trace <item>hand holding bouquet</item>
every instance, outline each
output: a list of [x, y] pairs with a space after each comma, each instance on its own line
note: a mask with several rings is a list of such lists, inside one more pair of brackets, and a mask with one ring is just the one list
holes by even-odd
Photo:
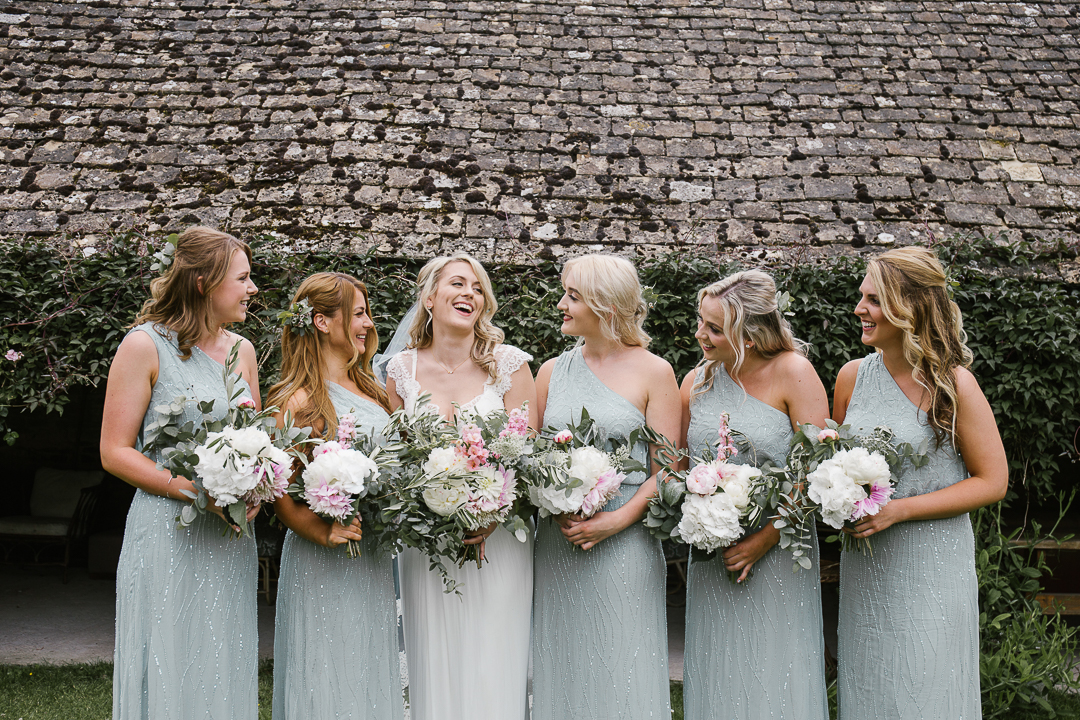
[[285, 494], [294, 457], [300, 456], [299, 447], [307, 441], [308, 429], [293, 428], [290, 414], [286, 415], [285, 428], [277, 428], [273, 415], [278, 409], [272, 407], [256, 413], [254, 403], [236, 383], [239, 342], [230, 351], [223, 373], [229, 405], [222, 417], [214, 418], [214, 400], [196, 403], [202, 417], [197, 421], [180, 422], [189, 399], [181, 395], [167, 405], [159, 405], [154, 408], [160, 417], [146, 428], [145, 449], [161, 451], [162, 460], [157, 466], [192, 482], [196, 492], [181, 491], [194, 501], [183, 507], [177, 520], [181, 526], [189, 526], [199, 514], [208, 512], [211, 500], [222, 509], [235, 530], [242, 536], [251, 534], [247, 516], [248, 510], [262, 503], [272, 502]]

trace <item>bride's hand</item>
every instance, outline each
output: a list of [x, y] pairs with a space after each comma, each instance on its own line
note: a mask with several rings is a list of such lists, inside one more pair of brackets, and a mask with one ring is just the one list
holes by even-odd
[[348, 527], [336, 521], [328, 525], [327, 530], [327, 534], [323, 545], [329, 548], [336, 547], [351, 541], [360, 541], [362, 538], [361, 522], [359, 517], [355, 517]]
[[485, 559], [485, 541], [494, 531], [497, 527], [497, 523], [491, 523], [490, 525], [480, 529], [466, 533], [466, 536], [463, 541], [465, 545], [471, 545], [480, 544], [479, 553], [481, 562]]
[[624, 529], [612, 512], [598, 512], [586, 521], [575, 515], [559, 516], [567, 519], [567, 525], [560, 523], [564, 537], [569, 541], [584, 550], [589, 550], [601, 541], [615, 534]]

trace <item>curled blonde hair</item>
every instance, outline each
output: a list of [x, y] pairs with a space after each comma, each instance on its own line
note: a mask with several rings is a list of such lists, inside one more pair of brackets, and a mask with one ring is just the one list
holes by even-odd
[[[295, 412], [295, 423], [301, 427], [312, 427], [316, 437], [332, 437], [336, 432], [338, 418], [327, 388], [327, 380], [323, 372], [330, 337], [312, 326], [302, 337], [291, 327], [282, 328], [282, 349], [281, 380], [268, 391], [267, 404], [283, 408], [297, 391], [304, 390], [307, 396], [306, 404]], [[306, 299], [312, 308], [312, 313], [332, 317], [340, 315], [347, 338], [357, 292], [362, 293], [366, 304], [369, 297], [366, 286], [354, 277], [341, 273], [322, 272], [312, 275], [303, 281], [293, 297], [293, 303]], [[347, 369], [349, 377], [359, 389], [389, 411], [388, 395], [372, 375], [371, 360], [378, 347], [378, 336], [373, 326], [367, 333], [364, 354], [355, 351]]]
[[455, 262], [464, 262], [468, 264], [479, 281], [484, 298], [482, 309], [473, 326], [474, 340], [471, 350], [471, 357], [478, 366], [487, 372], [493, 383], [498, 379], [497, 363], [493, 351], [505, 338], [503, 331], [490, 322], [498, 307], [489, 276], [483, 266], [468, 253], [458, 252], [451, 256], [435, 257], [423, 266], [417, 277], [417, 290], [416, 313], [409, 329], [409, 348], [423, 349], [431, 346], [433, 339], [432, 314], [424, 302], [434, 295], [446, 267]]
[[[210, 297], [226, 278], [229, 267], [236, 252], [243, 252], [251, 262], [251, 251], [247, 244], [226, 233], [205, 226], [192, 226], [178, 236], [172, 262], [162, 275], [151, 282], [151, 297], [145, 301], [132, 326], [148, 322], [167, 328], [175, 333], [181, 358], [187, 360], [191, 355], [191, 349], [200, 338], [219, 329], [212, 326]], [[200, 277], [202, 281], [201, 291], [199, 285]]]
[[[746, 358], [746, 342], [751, 341], [759, 354], [768, 360], [785, 352], [795, 352], [803, 356], [807, 355], [808, 344], [794, 336], [790, 324], [780, 311], [776, 301], [777, 288], [771, 276], [761, 270], [748, 270], [733, 274], [700, 290], [697, 297], [698, 313], [706, 296], [717, 300], [724, 315], [723, 331], [737, 358], [729, 370], [732, 378], [741, 386], [737, 376]], [[714, 381], [718, 362], [703, 359], [698, 366], [700, 370], [695, 379], [694, 396], [709, 391]]]
[[574, 289], [580, 293], [582, 300], [599, 319], [601, 331], [606, 338], [631, 346], [648, 347], [651, 339], [642, 329], [649, 309], [643, 298], [641, 285], [636, 270], [631, 262], [623, 258], [606, 254], [591, 254], [571, 259], [565, 265], [561, 275], [564, 286], [570, 272], [574, 271]]
[[888, 251], [870, 260], [867, 267], [867, 276], [874, 286], [885, 319], [902, 331], [902, 347], [905, 359], [913, 367], [912, 376], [929, 395], [930, 405], [927, 416], [939, 447], [948, 438], [954, 445], [956, 438], [956, 411], [958, 400], [955, 372], [956, 367], [969, 367], [974, 356], [966, 345], [967, 337], [959, 307], [948, 297], [946, 274], [936, 255], [926, 248], [910, 246]]

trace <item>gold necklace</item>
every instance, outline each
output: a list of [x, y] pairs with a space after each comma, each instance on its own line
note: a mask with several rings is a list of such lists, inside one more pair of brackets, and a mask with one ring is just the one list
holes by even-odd
[[471, 359], [471, 355], [467, 357], [456, 366], [452, 369], [448, 369], [446, 365], [439, 360], [432, 353], [432, 358], [444, 369], [446, 373], [452, 375], [458, 369], [466, 362]]

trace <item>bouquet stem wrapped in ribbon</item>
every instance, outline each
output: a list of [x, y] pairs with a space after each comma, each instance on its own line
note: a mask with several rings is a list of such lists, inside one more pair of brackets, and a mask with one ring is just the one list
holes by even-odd
[[251, 535], [246, 511], [259, 504], [272, 502], [285, 494], [294, 458], [301, 456], [300, 447], [308, 441], [309, 429], [296, 429], [292, 423], [291, 414], [286, 414], [284, 428], [278, 428], [272, 415], [278, 411], [274, 406], [257, 413], [254, 403], [237, 384], [239, 342], [231, 349], [223, 372], [228, 408], [215, 419], [215, 401], [196, 402], [201, 418], [182, 423], [185, 407], [194, 401], [179, 395], [171, 403], [154, 407], [159, 417], [146, 428], [144, 449], [161, 451], [162, 459], [157, 466], [192, 482], [196, 492], [181, 491], [194, 501], [183, 507], [176, 521], [182, 526], [189, 526], [199, 514], [207, 512], [211, 500], [221, 507], [241, 536]]

